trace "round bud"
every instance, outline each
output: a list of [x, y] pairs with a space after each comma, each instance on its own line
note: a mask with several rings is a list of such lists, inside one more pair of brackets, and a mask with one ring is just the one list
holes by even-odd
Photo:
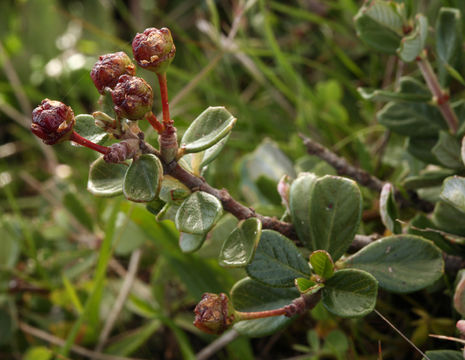
[[159, 74], [165, 72], [175, 56], [176, 49], [169, 28], [163, 28], [159, 29], [155, 28], [148, 28], [142, 33], [138, 33], [135, 37], [132, 43], [133, 54], [135, 59], [140, 66], [148, 70]]
[[124, 74], [133, 75], [135, 74], [135, 66], [125, 52], [118, 52], [100, 56], [99, 59], [92, 68], [90, 75], [96, 87], [100, 94], [103, 94], [106, 87], [113, 89], [117, 83], [120, 76]]
[[75, 122], [74, 113], [70, 107], [61, 102], [47, 99], [44, 99], [41, 104], [32, 111], [32, 118], [31, 131], [38, 137], [42, 139], [45, 144], [52, 145], [69, 139], [73, 130]]
[[222, 293], [218, 294], [208, 293], [204, 293], [200, 301], [194, 309], [195, 317], [194, 325], [201, 330], [207, 333], [214, 334], [221, 334], [233, 324], [235, 319], [234, 310], [226, 294]]
[[122, 75], [111, 94], [113, 100], [115, 112], [121, 117], [131, 120], [138, 120], [143, 118], [145, 114], [152, 110], [153, 98], [153, 91], [149, 84], [143, 78], [127, 75]]

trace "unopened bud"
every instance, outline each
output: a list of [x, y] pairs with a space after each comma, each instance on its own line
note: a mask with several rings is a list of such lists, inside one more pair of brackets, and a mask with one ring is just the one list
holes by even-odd
[[163, 28], [159, 29], [155, 28], [148, 28], [142, 33], [138, 33], [133, 40], [132, 46], [134, 57], [137, 62], [141, 67], [159, 74], [165, 72], [175, 56], [176, 49], [169, 28]]
[[109, 88], [113, 89], [117, 83], [120, 76], [126, 74], [131, 75], [135, 75], [135, 66], [125, 52], [118, 52], [100, 56], [99, 59], [92, 68], [90, 75], [96, 87], [100, 94], [104, 94], [105, 88]]
[[153, 91], [149, 84], [143, 78], [127, 75], [122, 75], [111, 94], [113, 100], [115, 112], [121, 117], [131, 120], [137, 120], [142, 119], [147, 112], [151, 111], [153, 102]]
[[44, 99], [41, 104], [32, 111], [32, 118], [31, 131], [38, 137], [42, 139], [45, 144], [52, 145], [69, 139], [73, 130], [75, 122], [74, 113], [70, 107], [61, 102], [47, 99]]
[[216, 334], [218, 335], [222, 333], [234, 324], [236, 316], [235, 317], [235, 312], [226, 294], [222, 293], [218, 294], [208, 293], [204, 293], [200, 301], [194, 309], [195, 317], [194, 325], [201, 330], [210, 334]]

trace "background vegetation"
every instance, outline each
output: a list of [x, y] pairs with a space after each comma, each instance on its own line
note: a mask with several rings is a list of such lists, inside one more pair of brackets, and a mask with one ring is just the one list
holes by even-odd
[[[417, 74], [415, 66], [399, 66], [394, 58], [370, 51], [356, 36], [352, 20], [362, 1], [348, 0], [241, 1], [205, 0], [108, 0], [92, 1], [23, 0], [0, 2], [0, 359], [49, 359], [72, 347], [69, 358], [80, 359], [79, 346], [102, 353], [144, 359], [189, 359], [215, 339], [193, 328], [193, 308], [203, 292], [227, 292], [243, 272], [222, 269], [217, 262], [218, 248], [232, 219], [226, 217], [201, 251], [193, 255], [183, 254], [178, 247], [178, 234], [171, 222], [158, 223], [144, 207], [118, 199], [99, 199], [86, 192], [88, 167], [96, 155], [86, 148], [73, 148], [67, 143], [45, 148], [29, 131], [31, 110], [44, 98], [57, 99], [71, 106], [76, 114], [92, 112], [99, 96], [88, 74], [99, 55], [122, 50], [131, 55], [130, 44], [134, 35], [149, 26], [170, 27], [177, 47], [176, 57], [168, 73], [172, 113], [181, 134], [189, 123], [209, 105], [223, 105], [239, 119], [226, 148], [204, 176], [213, 186], [228, 188], [232, 195], [268, 215], [278, 215], [283, 211], [272, 186], [265, 182], [260, 190], [250, 185], [250, 179], [264, 171], [278, 181], [282, 164], [276, 158], [256, 164], [254, 149], [269, 138], [298, 166], [304, 167], [305, 151], [297, 132], [311, 136], [357, 165], [383, 179], [395, 182], [418, 164], [405, 151], [403, 138], [390, 134], [375, 119], [377, 105], [360, 99], [356, 87], [392, 87], [401, 74]], [[259, 339], [237, 338], [214, 356], [219, 359], [292, 358], [381, 359], [411, 359], [417, 357], [411, 347], [375, 314], [362, 319], [340, 320], [319, 307], [276, 335]], [[450, 312], [451, 279], [446, 279], [439, 292], [432, 289], [408, 295], [379, 294], [377, 307], [414, 343], [426, 349], [454, 347], [428, 337], [429, 332], [453, 336], [457, 314]], [[383, 232], [376, 206], [377, 195], [364, 189], [364, 223], [360, 233]], [[433, 23], [439, 6], [465, 7], [461, 0], [413, 2]], [[120, 294], [128, 284], [134, 285], [108, 335], [100, 337]], [[140, 74], [154, 86], [155, 77], [140, 70]], [[321, 174], [334, 172], [321, 162]], [[49, 340], [64, 339], [63, 343], [51, 345]]]

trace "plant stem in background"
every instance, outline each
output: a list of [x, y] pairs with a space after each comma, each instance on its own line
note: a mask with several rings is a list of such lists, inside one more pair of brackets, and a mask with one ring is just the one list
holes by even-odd
[[452, 134], [456, 133], [458, 129], [458, 120], [457, 116], [454, 111], [451, 107], [449, 100], [449, 96], [447, 92], [442, 89], [429, 61], [427, 58], [426, 52], [417, 57], [417, 63], [420, 70], [429, 88], [437, 102], [438, 107], [440, 111], [447, 123], [450, 130]]

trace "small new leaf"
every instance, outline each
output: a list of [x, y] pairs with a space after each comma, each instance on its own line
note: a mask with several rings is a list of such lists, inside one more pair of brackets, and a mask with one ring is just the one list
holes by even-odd
[[334, 264], [332, 259], [328, 252], [324, 250], [318, 250], [311, 253], [309, 260], [311, 265], [314, 273], [320, 276], [324, 279], [328, 279], [333, 276], [334, 272]]

